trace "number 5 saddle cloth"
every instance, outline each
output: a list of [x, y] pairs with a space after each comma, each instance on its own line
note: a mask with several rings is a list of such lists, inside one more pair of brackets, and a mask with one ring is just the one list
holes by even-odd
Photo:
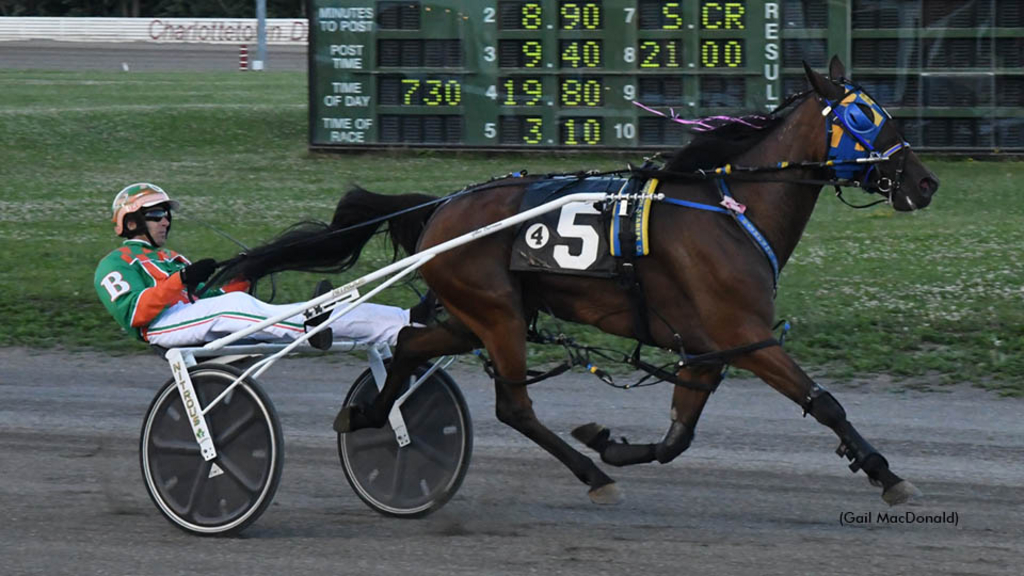
[[[594, 203], [571, 203], [523, 223], [518, 229], [512, 251], [510, 270], [524, 272], [545, 272], [600, 277], [615, 277], [618, 273], [622, 259], [648, 255], [647, 228], [651, 202], [649, 198], [645, 200], [612, 200]], [[555, 176], [539, 180], [528, 187], [520, 206], [520, 212], [536, 207], [566, 195], [577, 193], [620, 193], [634, 194], [642, 188], [645, 193], [653, 193], [656, 180], [645, 183], [639, 179], [604, 177]]]

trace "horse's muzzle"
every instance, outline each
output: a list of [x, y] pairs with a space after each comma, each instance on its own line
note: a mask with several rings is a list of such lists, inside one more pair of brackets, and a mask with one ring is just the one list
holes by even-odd
[[901, 211], [912, 211], [921, 209], [930, 205], [932, 198], [939, 186], [939, 180], [930, 174], [920, 177], [917, 181], [917, 189], [906, 185], [914, 181], [909, 178], [903, 189], [899, 199], [894, 199], [893, 205], [896, 210]]
[[919, 182], [919, 187], [920, 195], [924, 198], [930, 200], [938, 189], [940, 184], [937, 178], [931, 177], [924, 177]]

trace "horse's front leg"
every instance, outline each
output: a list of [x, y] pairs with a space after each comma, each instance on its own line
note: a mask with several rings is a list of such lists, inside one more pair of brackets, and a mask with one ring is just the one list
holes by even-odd
[[[623, 466], [657, 461], [661, 463], [670, 462], [689, 447], [693, 439], [697, 422], [710, 395], [710, 391], [688, 388], [677, 384], [673, 394], [669, 428], [661, 442], [649, 444], [630, 444], [624, 438], [620, 441], [612, 440], [610, 430], [596, 423], [587, 424], [572, 430], [572, 436], [600, 454], [603, 461], [615, 466]], [[721, 376], [721, 366], [704, 367], [680, 370], [677, 375], [681, 381], [695, 383], [700, 387], [712, 387], [717, 384]]]
[[806, 414], [812, 415], [818, 422], [831, 428], [839, 438], [840, 444], [837, 453], [851, 461], [850, 469], [855, 472], [863, 469], [872, 483], [883, 488], [882, 498], [890, 505], [902, 504], [922, 494], [912, 483], [902, 479], [890, 470], [888, 462], [868, 441], [864, 439], [848, 420], [845, 410], [831, 393], [813, 382], [781, 347], [776, 346], [756, 351], [735, 361], [735, 366], [751, 371], [767, 383], [800, 405]]

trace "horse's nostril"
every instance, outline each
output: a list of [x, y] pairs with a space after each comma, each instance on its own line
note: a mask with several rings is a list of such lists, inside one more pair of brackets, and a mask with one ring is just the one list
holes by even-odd
[[937, 190], [939, 186], [939, 182], [933, 178], [927, 177], [920, 180], [919, 186], [922, 193], [925, 197], [929, 197], [933, 195]]

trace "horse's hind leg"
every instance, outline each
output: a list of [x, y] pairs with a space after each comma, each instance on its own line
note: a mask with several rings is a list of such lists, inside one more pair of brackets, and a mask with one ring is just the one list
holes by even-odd
[[621, 501], [621, 495], [614, 481], [596, 466], [593, 461], [573, 448], [539, 421], [534, 411], [525, 385], [515, 383], [526, 379], [526, 324], [521, 315], [511, 310], [503, 311], [496, 310], [488, 322], [477, 322], [473, 319], [465, 318], [467, 324], [480, 337], [491, 356], [500, 379], [495, 381], [496, 399], [496, 415], [499, 420], [520, 432], [550, 453], [570, 469], [577, 478], [589, 486], [588, 494], [593, 502], [600, 504], [612, 504]]
[[[499, 420], [515, 429], [529, 438], [553, 455], [571, 470], [578, 479], [589, 486], [588, 494], [593, 502], [600, 504], [613, 504], [621, 501], [621, 494], [615, 482], [595, 465], [593, 461], [576, 450], [540, 422], [537, 418], [525, 385], [496, 382], [496, 414]], [[499, 374], [511, 374], [512, 380], [525, 378], [525, 370], [518, 373], [506, 364], [495, 362]]]
[[343, 407], [335, 418], [334, 429], [339, 432], [349, 432], [368, 427], [380, 427], [386, 424], [390, 410], [402, 389], [402, 385], [412, 374], [416, 367], [429, 359], [450, 354], [458, 354], [467, 352], [480, 345], [473, 334], [457, 323], [449, 322], [444, 324], [421, 328], [413, 327], [404, 328], [399, 335], [384, 387], [369, 406], [356, 405]]
[[831, 428], [841, 440], [837, 453], [851, 461], [850, 468], [853, 472], [863, 469], [873, 484], [883, 487], [882, 497], [890, 506], [903, 503], [921, 495], [918, 489], [892, 472], [886, 459], [867, 441], [857, 431], [847, 419], [846, 412], [833, 395], [813, 382], [779, 346], [756, 351], [737, 360], [734, 365], [754, 373], [767, 383], [803, 407], [805, 414], [811, 414], [818, 422]]
[[[623, 466], [657, 461], [661, 463], [670, 462], [689, 447], [694, 436], [696, 424], [711, 392], [676, 386], [673, 394], [670, 426], [661, 442], [650, 444], [632, 444], [625, 441], [613, 441], [608, 428], [592, 423], [573, 429], [572, 436], [600, 454], [603, 461], [615, 466]], [[721, 366], [712, 366], [695, 369], [683, 369], [677, 375], [683, 381], [698, 383], [704, 386], [714, 386], [720, 378]]]

